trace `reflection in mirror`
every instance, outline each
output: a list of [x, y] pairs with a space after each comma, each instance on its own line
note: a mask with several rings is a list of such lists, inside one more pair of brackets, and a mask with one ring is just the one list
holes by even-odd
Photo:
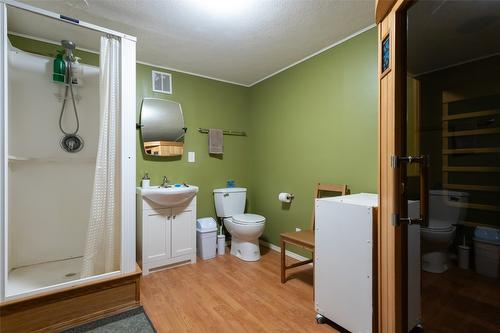
[[185, 133], [184, 121], [181, 106], [180, 104], [175, 102], [161, 99], [151, 98], [144, 98], [141, 107], [140, 119], [142, 140], [144, 144], [144, 152], [149, 155], [160, 156], [178, 156], [183, 154], [184, 137]]

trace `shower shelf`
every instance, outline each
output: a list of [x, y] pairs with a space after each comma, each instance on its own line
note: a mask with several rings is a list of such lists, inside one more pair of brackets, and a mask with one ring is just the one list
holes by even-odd
[[28, 157], [24, 157], [12, 155], [9, 155], [8, 158], [9, 162], [18, 162], [22, 163], [26, 162], [37, 163], [94, 163], [96, 162], [96, 158], [58, 158], [56, 157], [52, 158]]

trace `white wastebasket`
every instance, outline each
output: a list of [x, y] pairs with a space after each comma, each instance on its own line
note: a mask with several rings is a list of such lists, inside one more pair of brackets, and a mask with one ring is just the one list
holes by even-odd
[[500, 270], [500, 230], [486, 227], [477, 227], [474, 233], [474, 238], [475, 262], [476, 272], [481, 275], [493, 278], [498, 278]]
[[216, 252], [217, 244], [216, 246], [217, 238], [217, 225], [215, 221], [211, 216], [206, 218], [201, 218], [197, 220], [197, 256], [204, 260], [213, 258], [216, 256]]

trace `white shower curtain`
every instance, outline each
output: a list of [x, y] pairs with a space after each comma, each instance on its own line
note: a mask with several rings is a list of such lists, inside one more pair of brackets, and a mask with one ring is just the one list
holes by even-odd
[[120, 197], [119, 138], [120, 104], [120, 41], [110, 36], [102, 36], [100, 54], [100, 127], [98, 149], [89, 223], [81, 277], [86, 277], [118, 270], [120, 269]]

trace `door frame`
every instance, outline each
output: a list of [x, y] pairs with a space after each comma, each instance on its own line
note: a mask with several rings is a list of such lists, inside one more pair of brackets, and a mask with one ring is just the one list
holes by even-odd
[[[378, 133], [379, 163], [378, 186], [379, 195], [378, 224], [378, 333], [402, 333], [407, 331], [407, 260], [406, 255], [407, 251], [407, 228], [405, 224], [394, 223], [393, 218], [397, 216], [406, 216], [407, 206], [403, 191], [402, 183], [406, 174], [406, 166], [402, 164], [391, 166], [391, 157], [396, 156], [406, 156], [406, 146], [401, 139], [406, 138], [406, 12], [412, 0], [376, 0], [376, 20], [378, 32], [378, 70], [379, 104]], [[389, 42], [389, 67], [382, 72], [382, 44], [387, 38]]]

